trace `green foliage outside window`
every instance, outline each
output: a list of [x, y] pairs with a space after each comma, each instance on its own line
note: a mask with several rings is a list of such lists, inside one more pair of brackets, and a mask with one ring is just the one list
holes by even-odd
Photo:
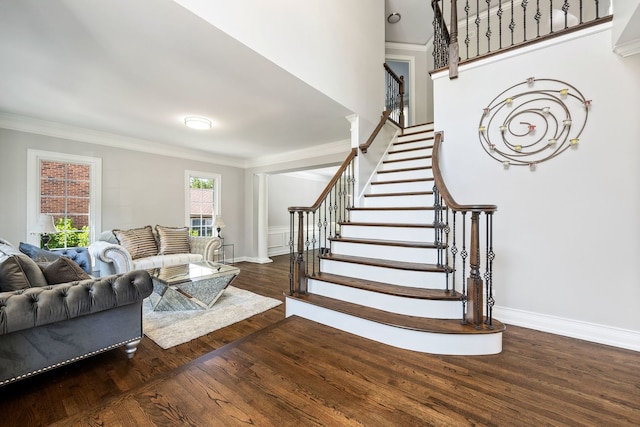
[[200, 178], [196, 177], [190, 177], [190, 188], [209, 189], [213, 189], [213, 179]]
[[[89, 230], [88, 226], [84, 226], [80, 229], [75, 228], [73, 224], [73, 220], [69, 218], [65, 219], [59, 217], [55, 224], [56, 228], [60, 231], [59, 233], [50, 235], [50, 240], [48, 244], [49, 249], [71, 247], [89, 247]], [[65, 243], [65, 235], [66, 237], [66, 246]]]

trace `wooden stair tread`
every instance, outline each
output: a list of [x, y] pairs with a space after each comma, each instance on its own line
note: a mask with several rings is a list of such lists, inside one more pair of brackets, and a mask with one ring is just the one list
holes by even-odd
[[387, 170], [379, 170], [375, 173], [382, 174], [386, 173], [405, 172], [417, 171], [419, 170], [432, 169], [432, 166], [416, 166], [418, 167], [404, 168], [395, 169]]
[[373, 193], [365, 194], [364, 197], [384, 197], [407, 196], [416, 196], [429, 195], [433, 195], [433, 191], [421, 191], [417, 192], [409, 192], [387, 193]]
[[406, 137], [416, 136], [420, 134], [421, 133], [427, 133], [432, 131], [427, 131], [429, 132], [423, 132], [411, 134], [407, 135], [407, 134], [400, 136], [399, 139], [402, 138], [403, 140], [401, 141], [399, 140], [394, 143], [393, 142], [393, 146], [412, 143], [425, 141], [429, 141], [434, 139], [434, 136], [432, 136], [421, 138], [405, 140], [409, 138]]
[[381, 267], [411, 271], [432, 272], [436, 272], [438, 273], [450, 271], [450, 267], [438, 266], [434, 264], [409, 262], [371, 258], [353, 256], [349, 255], [328, 254], [319, 256], [322, 259], [342, 262]]
[[420, 182], [425, 182], [434, 181], [434, 177], [429, 177], [431, 178], [417, 178], [413, 179], [397, 180], [381, 181], [371, 182], [371, 185], [398, 184], [402, 184]]
[[[394, 154], [405, 153], [415, 151], [423, 150], [427, 150], [433, 148], [432, 146], [423, 146], [425, 147], [406, 148], [404, 149], [392, 150], [388, 152], [389, 155]], [[411, 141], [414, 142], [416, 141]]]
[[446, 291], [441, 289], [436, 289], [420, 288], [390, 284], [326, 273], [321, 272], [309, 278], [340, 285], [379, 293], [388, 295], [392, 295], [410, 298], [432, 300], [450, 300], [459, 301], [461, 296], [459, 292]]
[[369, 222], [343, 222], [345, 221], [337, 223], [342, 226], [350, 226], [348, 225], [357, 226], [385, 227], [415, 228], [434, 228], [434, 225], [431, 223], [424, 224], [414, 223], [391, 223]]
[[359, 238], [345, 237], [330, 237], [329, 240], [337, 242], [353, 243], [366, 244], [388, 246], [407, 247], [411, 248], [430, 249], [438, 249], [438, 245], [432, 242], [399, 241], [390, 240], [374, 239]]
[[478, 330], [471, 324], [462, 325], [460, 319], [436, 319], [405, 315], [388, 312], [364, 306], [313, 294], [305, 295], [289, 295], [288, 297], [331, 310], [349, 315], [383, 324], [401, 328], [425, 332], [448, 334], [482, 334], [501, 333], [506, 329], [503, 323], [493, 319], [493, 329], [483, 324]]
[[430, 155], [426, 156], [418, 156], [406, 158], [390, 160], [384, 160], [382, 163], [384, 164], [402, 162], [420, 160], [429, 160], [433, 157]]

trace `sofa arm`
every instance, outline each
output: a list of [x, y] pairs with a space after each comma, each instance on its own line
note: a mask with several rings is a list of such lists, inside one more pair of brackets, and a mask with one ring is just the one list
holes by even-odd
[[218, 249], [222, 246], [222, 240], [218, 237], [199, 237], [191, 236], [190, 239], [191, 253], [195, 253], [203, 255], [203, 259], [206, 261], [215, 261], [215, 254]]
[[149, 273], [143, 270], [138, 270], [119, 276], [111, 276], [100, 279], [91, 279], [43, 287], [34, 287], [23, 290], [0, 293], [0, 335], [48, 324], [131, 304], [142, 300], [151, 294], [153, 286]]
[[[110, 264], [111, 268], [109, 268], [108, 274], [122, 274], [133, 270], [133, 260], [130, 254], [123, 246], [103, 241], [98, 241], [91, 244], [89, 248], [92, 256], [98, 261], [108, 264]], [[100, 275], [104, 276], [101, 270]]]

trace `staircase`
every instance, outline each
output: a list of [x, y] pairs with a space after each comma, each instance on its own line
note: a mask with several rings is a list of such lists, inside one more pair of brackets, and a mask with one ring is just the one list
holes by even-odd
[[437, 263], [443, 244], [435, 243], [433, 180], [431, 156], [434, 134], [432, 124], [407, 128], [390, 147], [359, 207], [349, 208], [348, 220], [338, 221], [339, 226], [329, 239], [331, 248], [320, 255], [319, 270], [309, 274], [306, 293], [294, 293], [286, 299], [286, 316], [296, 315], [370, 339], [401, 348], [427, 353], [463, 355], [494, 354], [501, 352], [503, 325], [494, 319], [492, 327], [476, 327], [470, 324], [462, 324], [463, 312], [460, 292], [450, 290], [447, 283], [452, 268]]

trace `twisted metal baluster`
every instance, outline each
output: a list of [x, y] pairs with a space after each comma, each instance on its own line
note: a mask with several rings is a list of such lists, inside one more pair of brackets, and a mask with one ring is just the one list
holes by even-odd
[[497, 12], [497, 14], [499, 22], [499, 49], [502, 49], [502, 17], [504, 10], [503, 12], [502, 4], [502, 0], [499, 0], [499, 6]]
[[528, 2], [528, 0], [523, 0], [521, 4], [521, 5], [523, 9], [523, 37], [524, 37], [523, 41], [527, 41], [526, 24], [526, 13]]
[[511, 46], [515, 45], [514, 44], [514, 31], [516, 24], [514, 18], [514, 0], [511, 0], [511, 20], [509, 26], [509, 27], [511, 34]]
[[487, 38], [487, 52], [491, 52], [491, 50], [490, 45], [492, 32], [490, 26], [490, 16], [491, 0], [485, 0], [487, 4], [487, 30], [485, 34]]
[[316, 261], [317, 261], [319, 265], [319, 258], [318, 260], [319, 252], [320, 251], [316, 251], [316, 243], [317, 245], [318, 241], [316, 238], [316, 212], [315, 210], [312, 214], [312, 224], [313, 224], [311, 244], [312, 246], [312, 270], [314, 277], [316, 274]]
[[[457, 212], [454, 211], [452, 216], [453, 216], [452, 244], [451, 248], [452, 260], [452, 289], [455, 293], [456, 285], [456, 257], [458, 250], [456, 243], [456, 226]], [[463, 307], [463, 314], [464, 312], [464, 305]]]
[[540, 38], [540, 25], [541, 15], [542, 17], [540, 10], [540, 0], [536, 0], [536, 15], [535, 13], [534, 18], [536, 21], [536, 29], [537, 27], [536, 34], [536, 38]]
[[490, 327], [488, 328], [493, 329], [492, 320], [492, 312], [495, 302], [493, 296], [493, 286], [492, 282], [493, 272], [493, 261], [495, 258], [495, 254], [493, 251], [493, 213], [489, 212], [486, 219], [486, 264], [485, 280], [487, 297], [486, 306], [486, 316], [485, 323]]
[[480, 17], [479, 0], [476, 0], [476, 18], [474, 22], [475, 22], [476, 26], [476, 48], [477, 48], [476, 52], [476, 56], [480, 55], [479, 41], [480, 35], [480, 21], [481, 23]]
[[469, 4], [469, 0], [466, 0], [466, 4], [464, 10], [465, 10], [466, 20], [466, 36], [464, 41], [466, 46], [466, 59], [469, 59], [469, 46], [470, 42], [469, 29], [469, 12], [470, 8]]
[[564, 29], [567, 29], [568, 27], [568, 11], [570, 7], [569, 2], [568, 0], [565, 0], [563, 6], [562, 5], [562, 10], [564, 13], [564, 22], [565, 24]]

